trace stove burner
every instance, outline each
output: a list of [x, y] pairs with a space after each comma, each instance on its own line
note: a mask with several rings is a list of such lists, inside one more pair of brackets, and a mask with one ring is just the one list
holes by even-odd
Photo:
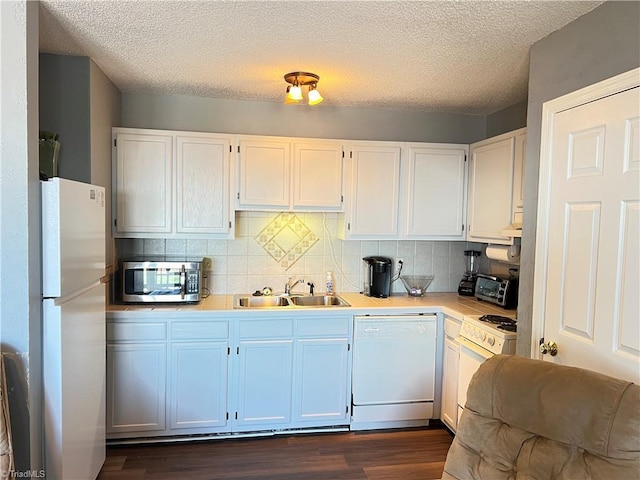
[[480, 322], [481, 321], [493, 324], [500, 325], [515, 325], [516, 321], [507, 317], [502, 316], [498, 315], [484, 315], [479, 318]]
[[497, 326], [497, 328], [503, 330], [512, 332], [516, 332], [517, 330], [517, 325], [514, 323], [502, 323]]

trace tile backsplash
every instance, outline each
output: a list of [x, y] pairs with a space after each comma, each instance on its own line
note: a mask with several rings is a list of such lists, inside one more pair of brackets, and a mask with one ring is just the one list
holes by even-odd
[[[213, 257], [213, 275], [204, 281], [212, 294], [250, 293], [267, 286], [280, 293], [289, 277], [305, 280], [305, 286], [298, 285], [293, 292], [308, 292], [307, 282], [313, 282], [318, 293], [323, 292], [326, 272], [333, 271], [336, 292], [354, 292], [362, 290], [363, 274], [362, 257], [377, 255], [404, 260], [403, 274], [433, 274], [434, 280], [427, 291], [436, 292], [455, 292], [465, 270], [464, 249], [482, 249], [482, 244], [451, 241], [382, 241], [354, 240], [344, 241], [337, 239], [338, 215], [334, 213], [319, 213], [237, 212], [236, 217], [236, 238], [232, 240], [116, 239], [118, 258], [141, 255], [175, 255], [191, 257]], [[392, 284], [392, 292], [406, 293], [399, 279]], [[394, 277], [398, 274], [395, 264]]]

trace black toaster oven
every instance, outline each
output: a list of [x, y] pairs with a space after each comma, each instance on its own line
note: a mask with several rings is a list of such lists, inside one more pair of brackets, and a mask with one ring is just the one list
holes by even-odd
[[508, 309], [512, 309], [517, 306], [518, 296], [518, 279], [514, 277], [506, 278], [484, 274], [478, 274], [475, 289], [475, 295], [478, 300], [487, 301]]

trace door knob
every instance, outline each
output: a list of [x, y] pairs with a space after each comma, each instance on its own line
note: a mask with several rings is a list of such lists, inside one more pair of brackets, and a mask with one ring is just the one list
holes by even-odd
[[548, 353], [552, 356], [556, 356], [558, 352], [557, 344], [554, 341], [544, 342], [544, 338], [540, 339], [539, 349], [540, 351], [543, 355]]

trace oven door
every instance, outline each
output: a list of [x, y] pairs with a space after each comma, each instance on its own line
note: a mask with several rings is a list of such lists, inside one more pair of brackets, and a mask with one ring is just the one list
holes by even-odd
[[493, 356], [493, 353], [462, 337], [457, 338], [460, 345], [459, 369], [458, 384], [458, 418], [465, 405], [467, 396], [467, 390], [471, 379], [482, 363]]

